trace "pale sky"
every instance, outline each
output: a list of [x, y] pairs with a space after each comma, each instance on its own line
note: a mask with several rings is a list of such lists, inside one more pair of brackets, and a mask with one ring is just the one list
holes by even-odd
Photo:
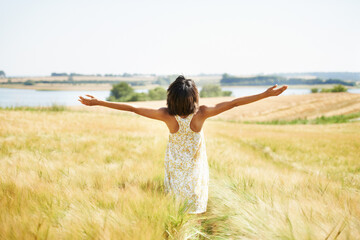
[[360, 0], [303, 0], [299, 1], [221, 0], [184, 0], [180, 1], [164, 0], [130, 0], [126, 1], [116, 0], [87, 1], [71, 0], [0, 0], [0, 70], [4, 70], [8, 76], [35, 75], [48, 75], [52, 72], [73, 72], [86, 74], [125, 73], [183, 74], [187, 75], [205, 73], [256, 74], [261, 73], [319, 71], [360, 71]]

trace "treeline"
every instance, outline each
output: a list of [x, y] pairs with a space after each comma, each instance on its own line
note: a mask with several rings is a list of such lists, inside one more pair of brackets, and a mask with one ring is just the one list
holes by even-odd
[[286, 77], [292, 77], [296, 78], [298, 76], [304, 76], [304, 75], [308, 76], [312, 76], [317, 77], [323, 79], [336, 79], [354, 81], [360, 81], [360, 72], [300, 72], [296, 73], [274, 73], [273, 75], [281, 76]]
[[200, 97], [214, 97], [227, 96], [231, 96], [232, 92], [230, 91], [223, 91], [220, 86], [212, 84], [207, 84], [203, 86], [200, 92]]
[[125, 82], [120, 82], [122, 83], [114, 84], [110, 92], [110, 96], [106, 99], [109, 101], [123, 102], [136, 101], [158, 100], [161, 100], [166, 99], [167, 95], [167, 91], [163, 88], [161, 87], [157, 87], [153, 89], [149, 90], [149, 92], [147, 93], [141, 93], [135, 92], [135, 91], [129, 84]]
[[[41, 83], [46, 84], [71, 84], [75, 85], [80, 84], [114, 84], [119, 83], [124, 81], [99, 80], [77, 80], [75, 81], [71, 79], [67, 80], [35, 80], [37, 81], [31, 80], [27, 80], [23, 82], [12, 81], [10, 77], [7, 82], [3, 82], [2, 84], [18, 84], [29, 85], [33, 85]], [[151, 83], [150, 81], [125, 81], [132, 86], [144, 86]]]
[[334, 86], [335, 87], [328, 89], [330, 88], [321, 88], [323, 89], [313, 88], [311, 89], [311, 93], [317, 93], [321, 92], [322, 93], [326, 93], [347, 92], [348, 89], [342, 85], [338, 85]]
[[73, 76], [68, 76], [68, 80], [33, 80], [29, 79], [25, 81], [14, 81], [10, 78], [8, 78], [8, 80], [9, 81], [0, 83], [1, 84], [21, 84], [25, 85], [46, 84], [71, 84], [75, 85], [80, 84], [115, 84], [123, 82], [125, 82], [132, 86], [140, 86], [151, 85], [155, 84], [156, 85], [167, 86], [174, 80], [173, 77], [159, 77], [155, 80], [141, 80], [131, 81], [129, 76], [129, 80], [124, 80], [126, 81], [120, 80], [117, 81], [113, 80], [95, 80], [90, 79], [84, 80], [73, 80]]
[[341, 80], [339, 79], [326, 79], [326, 80], [318, 78], [313, 79], [291, 78], [288, 79], [280, 76], [265, 76], [243, 77], [239, 77], [231, 76], [227, 74], [223, 74], [220, 81], [221, 85], [227, 86], [242, 85], [272, 85], [276, 84], [281, 85], [285, 84], [288, 85], [306, 85], [329, 84], [339, 84], [349, 86], [354, 86], [357, 84], [354, 82]]
[[51, 72], [51, 76], [55, 77], [62, 76], [90, 76], [103, 77], [101, 76], [110, 77], [130, 77], [147, 76], [157, 76], [154, 74], [140, 74], [136, 73], [132, 74], [128, 73], [118, 74], [103, 74], [105, 75], [99, 74], [87, 74], [73, 73], [69, 73], [69, 74], [64, 72], [62, 73], [53, 72], [52, 74]]
[[[110, 92], [110, 96], [106, 99], [109, 101], [121, 102], [138, 101], [159, 100], [163, 100], [167, 98], [167, 90], [161, 87], [157, 87], [148, 91], [148, 93], [143, 92], [141, 93], [136, 92], [130, 85], [125, 82], [120, 82], [122, 83], [114, 84]], [[230, 91], [224, 91], [217, 85], [209, 84], [203, 86], [200, 92], [200, 97], [214, 97], [227, 96], [231, 96], [232, 92]]]

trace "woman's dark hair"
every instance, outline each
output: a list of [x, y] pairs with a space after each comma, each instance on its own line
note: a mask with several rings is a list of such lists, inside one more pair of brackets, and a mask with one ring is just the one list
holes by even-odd
[[190, 79], [186, 79], [184, 76], [180, 75], [174, 82], [170, 84], [169, 88], [167, 90], [167, 102], [168, 110], [170, 115], [174, 115], [185, 116], [195, 112], [198, 107], [199, 97], [198, 90], [196, 86], [194, 81]]

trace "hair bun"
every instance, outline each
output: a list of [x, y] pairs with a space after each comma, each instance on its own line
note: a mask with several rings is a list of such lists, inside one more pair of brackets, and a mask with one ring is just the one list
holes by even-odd
[[184, 76], [183, 75], [179, 75], [176, 79], [175, 81], [182, 81], [186, 80]]

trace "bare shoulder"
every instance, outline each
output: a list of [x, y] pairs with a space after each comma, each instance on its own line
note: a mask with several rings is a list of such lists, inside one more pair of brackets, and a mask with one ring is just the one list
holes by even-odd
[[199, 106], [199, 108], [197, 114], [201, 114], [199, 115], [205, 114], [208, 109], [208, 106], [204, 105], [203, 105]]
[[178, 131], [179, 127], [176, 119], [175, 116], [170, 114], [168, 109], [167, 107], [163, 107], [158, 109], [161, 113], [163, 120], [167, 126], [171, 134], [172, 133], [176, 133]]
[[162, 107], [157, 110], [163, 114], [168, 115], [169, 115], [168, 108], [166, 107]]
[[235, 106], [233, 101], [224, 101], [219, 103], [214, 106], [210, 106], [203, 105], [199, 107], [200, 113], [200, 114], [204, 120], [210, 117], [216, 116], [217, 115], [225, 111], [229, 110]]
[[165, 118], [167, 118], [171, 116], [169, 113], [168, 108], [166, 107], [162, 107], [158, 109], [159, 113]]
[[159, 108], [158, 110], [161, 115], [164, 122], [166, 122], [167, 125], [172, 125], [177, 122], [176, 121], [175, 117], [169, 113], [169, 111], [167, 107], [161, 107], [163, 108]]
[[199, 106], [198, 110], [195, 115], [196, 115], [196, 118], [203, 120], [207, 119], [206, 118], [209, 107], [205, 105], [200, 105], [202, 106]]
[[191, 129], [195, 132], [200, 132], [204, 123], [206, 119], [206, 111], [208, 107], [204, 105], [200, 105], [198, 109], [193, 118], [193, 119], [190, 124]]

